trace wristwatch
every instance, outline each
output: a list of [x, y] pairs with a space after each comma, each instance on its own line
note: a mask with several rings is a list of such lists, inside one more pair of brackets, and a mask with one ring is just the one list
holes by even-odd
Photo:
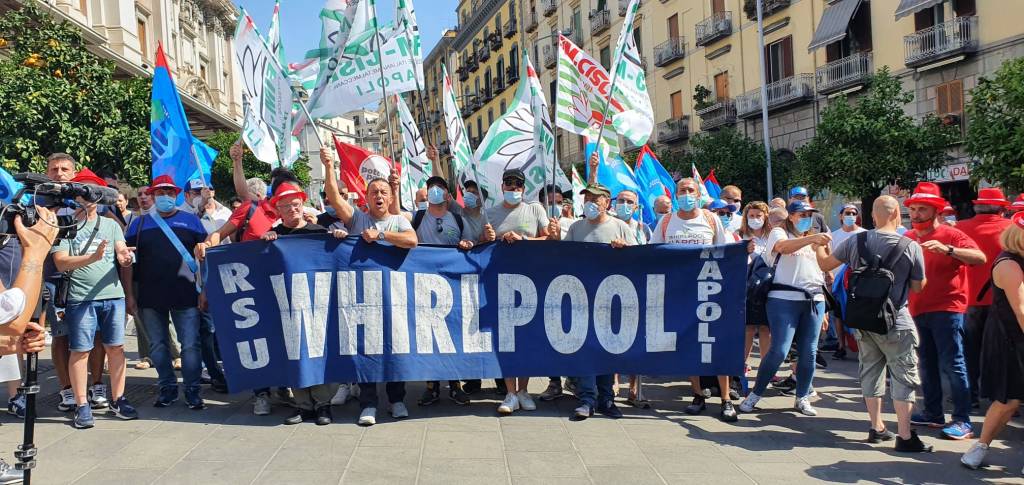
[[952, 257], [954, 253], [954, 249], [956, 249], [952, 246], [950, 246], [947, 251], [947, 256], [948, 256]]
[[380, 242], [384, 242], [386, 241], [385, 236], [385, 231], [379, 231], [377, 238], [377, 241]]

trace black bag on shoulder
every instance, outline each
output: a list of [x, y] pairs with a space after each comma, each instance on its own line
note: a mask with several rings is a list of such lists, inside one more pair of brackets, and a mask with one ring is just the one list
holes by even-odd
[[857, 236], [859, 266], [849, 273], [846, 305], [843, 320], [844, 326], [864, 331], [868, 331], [885, 335], [895, 325], [898, 310], [890, 297], [890, 291], [895, 283], [894, 266], [911, 242], [909, 238], [901, 238], [896, 246], [890, 249], [884, 260], [879, 254], [870, 255], [866, 246], [867, 232], [861, 232]]
[[768, 325], [766, 309], [767, 296], [773, 284], [775, 269], [782, 254], [777, 254], [772, 265], [768, 266], [762, 256], [755, 257], [749, 266], [746, 289], [746, 310], [747, 325]]

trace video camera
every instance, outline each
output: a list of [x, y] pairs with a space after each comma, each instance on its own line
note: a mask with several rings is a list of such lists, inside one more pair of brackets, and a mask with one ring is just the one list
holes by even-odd
[[[25, 226], [34, 226], [38, 220], [36, 206], [52, 209], [65, 208], [77, 208], [79, 204], [74, 200], [79, 197], [88, 202], [104, 205], [116, 204], [118, 192], [111, 188], [72, 182], [56, 182], [44, 175], [32, 173], [20, 173], [13, 175], [14, 180], [23, 184], [23, 188], [11, 198], [12, 203], [0, 206], [0, 234], [16, 236], [14, 221], [16, 217], [21, 216]], [[72, 215], [58, 215], [57, 224], [60, 228], [57, 239], [70, 239], [76, 237], [78, 224]]]

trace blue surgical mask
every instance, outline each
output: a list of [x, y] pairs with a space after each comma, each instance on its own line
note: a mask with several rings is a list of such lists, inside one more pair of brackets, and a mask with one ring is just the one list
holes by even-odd
[[553, 206], [549, 206], [548, 211], [548, 215], [552, 218], [556, 218], [560, 217], [561, 213], [561, 207], [557, 205]]
[[843, 224], [844, 226], [851, 227], [855, 225], [856, 223], [856, 216], [846, 215], [842, 217]]
[[945, 221], [949, 223], [953, 223], [957, 221], [956, 216], [951, 216], [953, 215], [949, 216], [946, 216], [944, 217]]
[[813, 222], [813, 217], [808, 217], [806, 218], [801, 218], [795, 225], [798, 232], [802, 234], [810, 230], [812, 226]]
[[689, 211], [693, 210], [696, 206], [697, 202], [697, 198], [692, 195], [678, 195], [677, 198], [677, 203], [682, 211]]
[[422, 201], [417, 203], [417, 210], [427, 210], [429, 205], [427, 201]]
[[155, 203], [156, 209], [160, 212], [169, 212], [173, 211], [176, 205], [175, 202], [176, 202], [175, 198], [170, 196], [165, 195], [155, 196]]
[[503, 197], [505, 202], [511, 205], [516, 205], [522, 202], [523, 193], [518, 191], [503, 191]]
[[635, 207], [633, 204], [621, 203], [617, 203], [615, 207], [616, 215], [618, 218], [624, 221], [627, 221], [631, 219], [635, 209]]
[[601, 211], [597, 204], [593, 202], [589, 202], [584, 205], [584, 214], [586, 218], [591, 220], [595, 219], [600, 216]]
[[445, 190], [438, 186], [433, 186], [428, 189], [427, 193], [428, 199], [429, 204], [437, 205], [442, 204], [445, 200]]
[[333, 217], [336, 217], [336, 210], [333, 206], [329, 205], [327, 205], [325, 209], [325, 212], [329, 215]]
[[718, 216], [723, 225], [723, 226], [728, 227], [731, 223], [733, 217], [732, 213], [728, 213], [730, 214], [721, 214]]
[[466, 208], [476, 208], [479, 201], [477, 195], [473, 193], [466, 192], [463, 196], [463, 200]]

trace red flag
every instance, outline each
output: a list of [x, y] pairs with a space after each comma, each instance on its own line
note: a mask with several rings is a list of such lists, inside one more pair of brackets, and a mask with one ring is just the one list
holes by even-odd
[[332, 135], [340, 161], [340, 179], [346, 186], [350, 193], [358, 194], [361, 203], [365, 204], [366, 198], [366, 188], [368, 181], [378, 178], [387, 180], [394, 165], [391, 161], [384, 157], [358, 146], [342, 142]]

